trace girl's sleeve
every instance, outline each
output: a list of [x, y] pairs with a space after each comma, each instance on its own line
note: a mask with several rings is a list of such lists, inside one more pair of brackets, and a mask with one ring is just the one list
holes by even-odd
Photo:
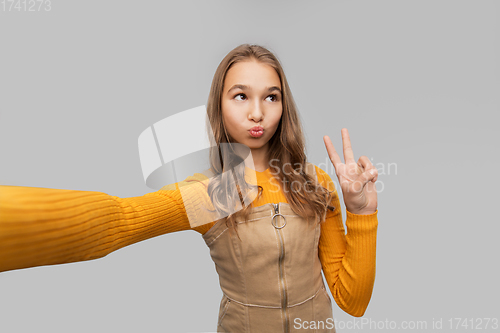
[[123, 247], [151, 238], [168, 233], [191, 229], [183, 202], [178, 183], [168, 185], [158, 191], [135, 197], [121, 198], [99, 192], [12, 186], [0, 186], [0, 272], [36, 266], [60, 264], [101, 258]]
[[371, 298], [375, 278], [376, 256], [376, 241], [378, 221], [377, 216], [378, 210], [372, 214], [366, 215], [353, 214], [346, 210], [347, 217], [346, 222], [347, 234], [345, 234], [339, 197], [334, 185], [329, 175], [316, 166], [319, 183], [333, 193], [333, 198], [330, 204], [335, 207], [334, 211], [327, 210], [325, 221], [321, 225], [321, 233], [319, 243], [319, 255], [325, 277], [333, 297], [340, 308], [352, 316], [359, 317], [363, 315]]

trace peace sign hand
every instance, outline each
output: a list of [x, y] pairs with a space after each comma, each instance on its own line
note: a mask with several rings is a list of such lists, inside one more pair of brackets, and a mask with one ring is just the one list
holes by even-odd
[[325, 145], [336, 172], [342, 191], [346, 208], [350, 212], [356, 214], [373, 214], [377, 209], [377, 195], [375, 183], [378, 176], [377, 170], [366, 156], [361, 156], [356, 164], [354, 157], [347, 128], [341, 129], [343, 145], [343, 151], [345, 163], [342, 163], [328, 135], [323, 137]]

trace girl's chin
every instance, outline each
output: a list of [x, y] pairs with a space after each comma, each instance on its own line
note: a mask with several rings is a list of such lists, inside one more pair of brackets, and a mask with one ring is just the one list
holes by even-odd
[[250, 148], [251, 149], [259, 149], [264, 147], [267, 143], [267, 141], [263, 140], [262, 137], [260, 139], [249, 136], [248, 138], [244, 138], [243, 140], [239, 141], [236, 140], [236, 142], [244, 145]]
[[254, 149], [263, 149], [265, 145], [263, 144], [251, 144], [247, 145], [249, 148], [253, 150]]

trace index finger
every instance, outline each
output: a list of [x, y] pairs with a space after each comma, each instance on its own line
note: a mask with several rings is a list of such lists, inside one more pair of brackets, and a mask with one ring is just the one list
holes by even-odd
[[347, 128], [343, 128], [341, 131], [342, 135], [343, 146], [343, 150], [344, 158], [345, 162], [350, 161], [354, 161], [354, 157], [350, 140], [349, 135]]
[[335, 149], [333, 144], [328, 136], [325, 136], [323, 137], [326, 148], [333, 165], [335, 166], [333, 167], [337, 170], [338, 165], [342, 163], [341, 159], [340, 158]]

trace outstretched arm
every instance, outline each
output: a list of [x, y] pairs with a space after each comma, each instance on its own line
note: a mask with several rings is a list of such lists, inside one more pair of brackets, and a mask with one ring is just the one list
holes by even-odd
[[0, 186], [0, 272], [36, 266], [60, 264], [101, 258], [114, 251], [137, 242], [171, 232], [191, 229], [179, 190], [161, 190], [136, 197], [122, 198], [99, 192], [12, 186]]

